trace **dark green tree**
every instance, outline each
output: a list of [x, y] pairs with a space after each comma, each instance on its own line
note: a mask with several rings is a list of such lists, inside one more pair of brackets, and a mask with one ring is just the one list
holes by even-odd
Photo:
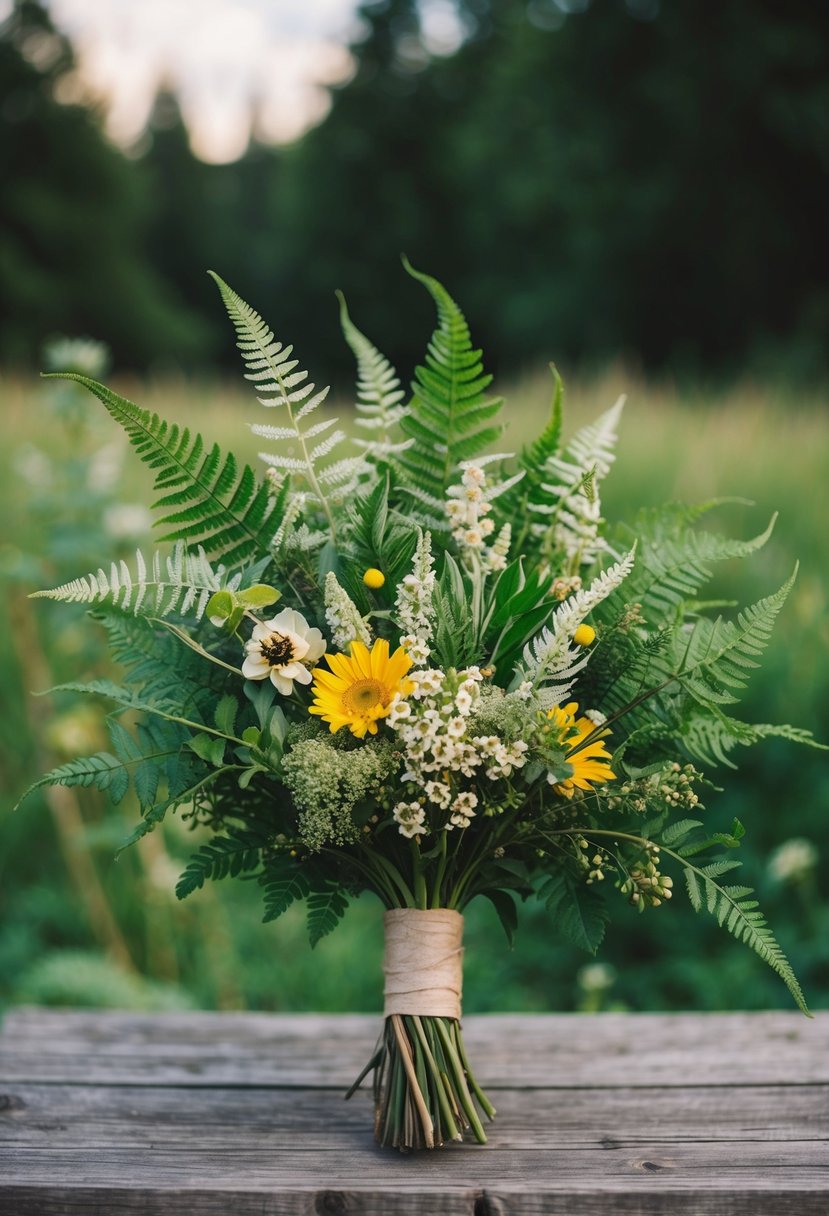
[[149, 257], [145, 237], [148, 202], [143, 170], [104, 140], [96, 113], [79, 105], [61, 103], [58, 88], [75, 66], [69, 43], [56, 32], [42, 6], [32, 0], [17, 0], [12, 14], [0, 31], [0, 158], [4, 179], [0, 200], [0, 360], [35, 363], [42, 340], [51, 333], [91, 334], [108, 342], [119, 365], [145, 365], [154, 359], [187, 361], [203, 352], [203, 327], [199, 317], [179, 306]]

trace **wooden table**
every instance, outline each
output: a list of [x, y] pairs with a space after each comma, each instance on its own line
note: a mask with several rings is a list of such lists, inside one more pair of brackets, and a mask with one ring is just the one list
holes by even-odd
[[410, 1156], [379, 1150], [372, 1141], [370, 1095], [362, 1092], [347, 1104], [341, 1094], [372, 1052], [380, 1022], [377, 1017], [186, 1013], [154, 1015], [17, 1009], [7, 1016], [0, 1039], [0, 1212], [5, 1216], [161, 1215], [278, 1216], [282, 1214], [480, 1216], [663, 1214], [667, 1216], [827, 1216], [829, 1209], [829, 1012], [810, 1022], [795, 1013], [679, 1015], [516, 1015], [469, 1017], [465, 1023], [469, 1052], [499, 1110], [487, 1147], [466, 1144]]

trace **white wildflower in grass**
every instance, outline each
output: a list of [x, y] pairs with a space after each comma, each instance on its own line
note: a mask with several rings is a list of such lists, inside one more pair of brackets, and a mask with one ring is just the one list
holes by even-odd
[[347, 652], [352, 642], [359, 641], [369, 648], [373, 645], [370, 628], [347, 593], [340, 584], [333, 571], [328, 571], [325, 581], [325, 610], [326, 618], [331, 634], [331, 641], [337, 650]]
[[398, 584], [396, 599], [397, 619], [403, 631], [401, 642], [417, 667], [424, 664], [431, 654], [429, 643], [432, 637], [434, 622], [433, 596], [436, 582], [430, 532], [419, 532], [418, 541], [413, 560], [413, 570]]
[[319, 629], [310, 626], [301, 613], [287, 607], [270, 620], [256, 624], [245, 647], [246, 655], [241, 671], [248, 680], [263, 680], [269, 678], [282, 695], [288, 696], [293, 692], [294, 682], [305, 685], [312, 682], [311, 666], [325, 654], [326, 644]]
[[819, 862], [819, 854], [814, 844], [806, 838], [796, 837], [783, 842], [772, 854], [768, 863], [769, 874], [780, 883], [798, 883], [811, 876]]
[[103, 522], [106, 532], [115, 539], [128, 540], [137, 540], [147, 536], [150, 532], [152, 527], [152, 518], [150, 512], [143, 504], [127, 503], [109, 505], [105, 510], [103, 516]]

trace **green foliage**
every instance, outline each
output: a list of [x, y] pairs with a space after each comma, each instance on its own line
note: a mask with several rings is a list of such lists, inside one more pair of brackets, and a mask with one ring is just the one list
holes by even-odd
[[334, 930], [344, 915], [348, 907], [348, 901], [337, 879], [321, 879], [318, 887], [312, 890], [307, 897], [307, 915], [309, 938], [312, 947], [316, 946], [322, 938]]
[[201, 435], [191, 436], [189, 428], [170, 424], [87, 377], [69, 373], [61, 378], [81, 383], [99, 399], [115, 421], [122, 426], [141, 459], [155, 472], [155, 490], [163, 492], [154, 505], [161, 512], [160, 525], [171, 529], [163, 538], [202, 547], [207, 555], [222, 557], [227, 567], [248, 563], [266, 553], [279, 520], [277, 505], [267, 484], [259, 481], [249, 466], [245, 465], [239, 474], [233, 453], [223, 456], [217, 443], [206, 451]]
[[503, 427], [491, 424], [501, 409], [502, 399], [486, 399], [484, 394], [493, 377], [484, 374], [480, 351], [473, 349], [468, 326], [459, 308], [437, 280], [417, 271], [406, 262], [407, 271], [427, 288], [437, 306], [438, 322], [423, 364], [417, 366], [409, 413], [400, 420], [401, 429], [414, 440], [414, 444], [398, 455], [399, 464], [408, 476], [419, 500], [433, 504], [438, 517], [442, 517], [444, 495], [459, 463], [478, 455], [500, 436]]
[[746, 886], [720, 885], [716, 879], [740, 864], [724, 857], [699, 868], [688, 863], [684, 871], [689, 899], [696, 912], [704, 909], [715, 918], [720, 926], [751, 949], [780, 976], [802, 1012], [810, 1014], [801, 988], [789, 962], [767, 924], [756, 900], [751, 898], [754, 889]]
[[546, 875], [537, 892], [551, 916], [556, 929], [561, 935], [578, 947], [594, 955], [604, 937], [609, 917], [606, 903], [594, 886], [587, 886], [584, 878], [576, 877], [566, 865], [561, 865], [558, 869]]
[[243, 824], [225, 823], [225, 835], [214, 835], [210, 842], [202, 846], [190, 859], [176, 886], [177, 899], [183, 899], [204, 886], [205, 881], [237, 876], [258, 869], [262, 859], [262, 850], [268, 844], [269, 836], [263, 825], [252, 826], [249, 819]]

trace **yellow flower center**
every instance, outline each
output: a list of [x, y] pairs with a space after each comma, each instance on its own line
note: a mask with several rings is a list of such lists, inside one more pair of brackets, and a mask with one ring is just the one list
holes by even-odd
[[357, 681], [347, 688], [342, 695], [343, 704], [349, 713], [360, 714], [369, 710], [386, 699], [388, 690], [376, 679], [363, 679]]

